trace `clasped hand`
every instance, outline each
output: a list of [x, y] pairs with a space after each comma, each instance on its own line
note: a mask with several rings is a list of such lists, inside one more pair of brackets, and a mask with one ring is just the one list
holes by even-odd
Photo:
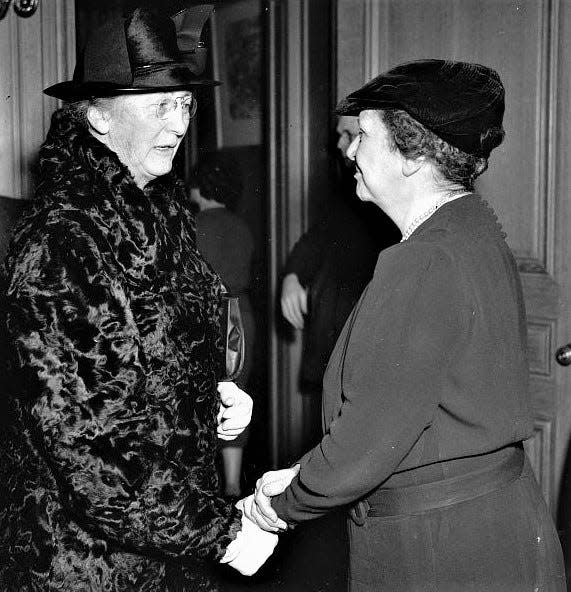
[[248, 426], [251, 420], [253, 405], [251, 397], [237, 386], [234, 382], [219, 382], [218, 387], [221, 403], [219, 412], [217, 416], [217, 433], [219, 439], [226, 440], [234, 440]]
[[283, 492], [289, 485], [295, 476], [299, 473], [300, 465], [298, 464], [290, 468], [267, 472], [257, 481], [254, 494], [245, 498], [238, 503], [238, 507], [243, 511], [246, 516], [264, 530], [270, 532], [277, 532], [286, 530], [287, 526], [286, 522], [279, 518], [271, 505], [271, 498]]
[[244, 575], [254, 575], [272, 553], [277, 543], [278, 539], [276, 532], [287, 529], [287, 524], [277, 516], [270, 503], [270, 498], [283, 492], [301, 468], [297, 465], [292, 468], [267, 472], [257, 481], [255, 493], [239, 501], [236, 506], [242, 513], [242, 527], [235, 540], [229, 545], [221, 562], [227, 564]]

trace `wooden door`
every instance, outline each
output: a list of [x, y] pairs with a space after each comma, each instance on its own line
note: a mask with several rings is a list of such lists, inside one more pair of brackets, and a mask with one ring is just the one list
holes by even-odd
[[[571, 469], [568, 451], [571, 426], [571, 366], [566, 369], [555, 362], [555, 353], [558, 347], [571, 341], [571, 235], [571, 152], [570, 63], [571, 3], [560, 0], [338, 0], [339, 46], [338, 92], [341, 97], [354, 88], [355, 72], [362, 72], [365, 80], [398, 63], [418, 58], [444, 58], [479, 62], [498, 69], [506, 88], [505, 142], [492, 156], [489, 170], [482, 179], [478, 188], [494, 208], [506, 232], [522, 275], [528, 316], [530, 361], [535, 430], [526, 447], [546, 499], [558, 523], [563, 542], [570, 538], [571, 493], [567, 492], [567, 474]], [[361, 51], [354, 51], [360, 39], [362, 43]]]

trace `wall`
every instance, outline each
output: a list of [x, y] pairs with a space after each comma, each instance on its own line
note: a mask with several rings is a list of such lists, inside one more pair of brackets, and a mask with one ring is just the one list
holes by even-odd
[[74, 3], [67, 0], [43, 0], [37, 12], [29, 18], [18, 17], [11, 8], [0, 24], [0, 124], [0, 195], [22, 198], [29, 198], [33, 190], [33, 178], [32, 173], [38, 150], [48, 129], [51, 115], [57, 104], [56, 100], [41, 93], [46, 86], [70, 78], [75, 61], [75, 48]]

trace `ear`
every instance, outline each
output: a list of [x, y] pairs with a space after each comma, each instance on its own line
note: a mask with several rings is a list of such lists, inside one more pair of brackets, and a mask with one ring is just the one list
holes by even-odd
[[411, 159], [407, 158], [403, 158], [402, 165], [402, 172], [405, 177], [409, 177], [413, 175], [419, 171], [423, 166], [425, 162], [425, 158], [422, 156], [417, 158]]
[[110, 124], [110, 113], [94, 105], [90, 105], [87, 110], [87, 119], [90, 125], [97, 134], [101, 135], [105, 135], [109, 132]]

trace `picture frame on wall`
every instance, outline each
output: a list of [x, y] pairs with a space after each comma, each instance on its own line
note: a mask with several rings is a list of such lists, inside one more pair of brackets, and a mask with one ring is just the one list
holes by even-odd
[[262, 144], [262, 58], [263, 46], [261, 4], [260, 0], [242, 0], [218, 6], [212, 18], [212, 49], [214, 78], [223, 84], [215, 88], [216, 135], [218, 149], [233, 147], [258, 145]]

